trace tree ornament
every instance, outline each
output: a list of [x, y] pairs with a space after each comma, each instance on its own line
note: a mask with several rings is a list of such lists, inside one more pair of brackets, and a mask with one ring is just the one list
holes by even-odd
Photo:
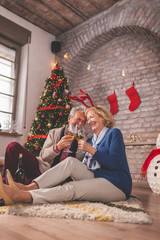
[[67, 108], [65, 109], [70, 109], [70, 105], [68, 104], [67, 103], [65, 107]]
[[51, 80], [55, 79], [56, 77], [56, 75], [52, 76], [51, 75]]
[[36, 128], [40, 130], [42, 128], [39, 126]]
[[38, 121], [38, 118], [36, 116], [35, 121]]
[[52, 97], [53, 98], [57, 97], [57, 91], [55, 92], [53, 92]]
[[46, 125], [50, 128], [52, 125], [53, 124], [49, 123]]
[[53, 104], [51, 102], [50, 107], [53, 107]]
[[38, 151], [39, 149], [39, 147], [37, 146], [35, 146], [35, 150]]
[[113, 115], [118, 111], [118, 107], [117, 98], [114, 90], [114, 93], [108, 96], [107, 98], [110, 104], [110, 111], [112, 114]]
[[65, 89], [63, 95], [66, 96], [67, 96], [70, 91], [67, 89]]
[[58, 101], [61, 102], [62, 100], [63, 99], [59, 98]]
[[34, 134], [31, 132], [29, 132], [28, 135], [30, 137]]
[[45, 115], [42, 115], [42, 118], [45, 119]]
[[126, 90], [126, 94], [127, 94], [131, 102], [129, 106], [129, 110], [131, 111], [135, 111], [133, 110], [137, 109], [141, 102], [137, 91], [134, 86], [134, 81], [132, 87], [130, 87], [130, 88]]
[[62, 116], [64, 114], [61, 112], [60, 111], [59, 116]]

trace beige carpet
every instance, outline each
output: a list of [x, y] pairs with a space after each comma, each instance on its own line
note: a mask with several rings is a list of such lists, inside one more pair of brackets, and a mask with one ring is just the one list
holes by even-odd
[[66, 202], [51, 204], [42, 204], [38, 205], [26, 204], [16, 204], [12, 206], [6, 206], [0, 207], [0, 214], [11, 215], [15, 215], [33, 217], [59, 218], [77, 219], [86, 220], [102, 221], [117, 222], [125, 223], [146, 224], [151, 224], [152, 220], [148, 213], [144, 210], [140, 201], [136, 197], [132, 197], [126, 201], [115, 202], [103, 203], [94, 202], [80, 201], [70, 202], [64, 203]]

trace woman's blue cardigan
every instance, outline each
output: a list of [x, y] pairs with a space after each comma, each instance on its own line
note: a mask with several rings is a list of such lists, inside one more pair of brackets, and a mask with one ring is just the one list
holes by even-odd
[[[110, 128], [106, 133], [106, 134], [104, 138], [98, 146], [97, 150], [93, 156], [93, 159], [97, 160], [100, 163], [101, 167], [100, 169], [93, 170], [95, 178], [101, 178], [101, 177], [106, 179], [118, 188], [122, 190], [125, 194], [127, 199], [129, 198], [131, 193], [132, 187], [132, 181], [128, 164], [125, 151], [125, 147], [122, 134], [120, 130], [116, 128]], [[90, 137], [87, 141], [92, 145], [92, 141]]]

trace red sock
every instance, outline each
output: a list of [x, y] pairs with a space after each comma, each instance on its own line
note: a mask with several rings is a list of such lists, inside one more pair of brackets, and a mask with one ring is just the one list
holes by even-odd
[[132, 111], [134, 111], [139, 106], [141, 102], [137, 91], [134, 86], [134, 81], [132, 87], [130, 87], [130, 88], [126, 90], [126, 94], [127, 94], [131, 102], [129, 106], [129, 110]]
[[110, 104], [110, 111], [112, 114], [113, 116], [118, 110], [117, 98], [114, 90], [114, 93], [108, 96], [107, 98]]

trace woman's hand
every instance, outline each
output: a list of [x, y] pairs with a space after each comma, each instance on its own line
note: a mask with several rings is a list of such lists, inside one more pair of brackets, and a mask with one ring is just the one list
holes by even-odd
[[73, 140], [73, 137], [70, 135], [67, 135], [63, 136], [57, 144], [57, 147], [60, 152], [63, 148], [68, 147], [70, 146]]
[[84, 151], [87, 152], [88, 152], [92, 155], [94, 155], [97, 150], [96, 148], [92, 147], [89, 143], [84, 140], [78, 140], [78, 147], [79, 149]]

